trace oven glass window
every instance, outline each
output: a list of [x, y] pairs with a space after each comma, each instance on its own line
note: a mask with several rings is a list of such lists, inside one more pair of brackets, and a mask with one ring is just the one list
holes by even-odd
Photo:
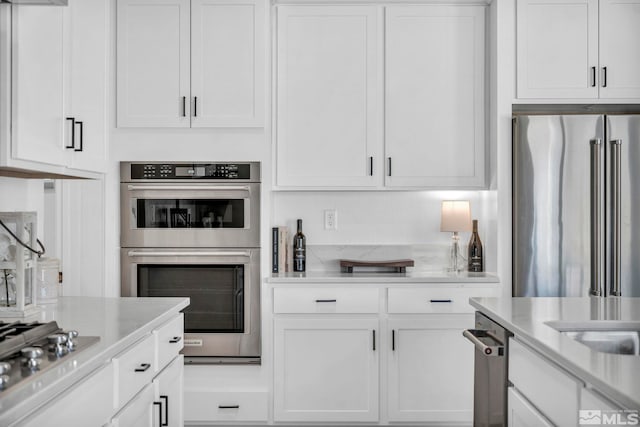
[[138, 229], [151, 228], [245, 228], [245, 199], [136, 199], [136, 223]]
[[244, 315], [245, 311], [244, 296], [244, 265], [168, 265], [138, 264], [138, 295], [142, 297], [190, 297], [191, 301], [189, 306], [184, 310], [185, 332], [198, 333], [244, 333]]

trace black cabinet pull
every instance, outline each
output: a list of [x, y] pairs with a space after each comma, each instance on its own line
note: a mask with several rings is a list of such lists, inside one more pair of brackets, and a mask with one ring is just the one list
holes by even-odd
[[240, 406], [238, 405], [218, 405], [218, 408], [221, 409], [239, 409]]
[[450, 303], [453, 301], [450, 299], [431, 299], [430, 302], [433, 303]]
[[392, 351], [395, 351], [395, 330], [392, 330]]
[[591, 87], [595, 87], [596, 85], [596, 67], [594, 66], [595, 67], [591, 67], [591, 71], [592, 75]]
[[169, 343], [177, 343], [181, 341], [182, 337], [176, 336], [169, 340]]
[[74, 117], [67, 117], [66, 119], [67, 121], [71, 121], [71, 145], [66, 145], [65, 148], [70, 149], [75, 149], [75, 126], [76, 122]]
[[369, 173], [370, 176], [373, 176], [373, 156], [370, 156], [369, 159], [370, 166]]
[[162, 424], [162, 403], [160, 402], [155, 402], [154, 400], [153, 405], [158, 407], [158, 410], [159, 426], [164, 426], [164, 424]]
[[388, 157], [388, 176], [391, 177], [392, 175], [392, 162], [391, 157]]
[[194, 97], [194, 107], [193, 116], [196, 117], [197, 117], [197, 97]]
[[372, 331], [373, 345], [373, 351], [376, 351], [376, 331], [374, 330]]
[[182, 99], [182, 117], [186, 117], [186, 96], [183, 96]]
[[316, 299], [315, 302], [318, 303], [330, 303], [337, 302], [337, 300], [335, 299]]
[[82, 152], [83, 150], [83, 122], [81, 121], [76, 121], [76, 124], [79, 125], [79, 148], [74, 148], [74, 151], [78, 152]]
[[607, 87], [607, 67], [602, 67], [603, 74], [602, 83], [602, 87]]
[[135, 369], [135, 372], [144, 372], [148, 370], [151, 366], [149, 363], [141, 363], [139, 367]]
[[161, 427], [168, 426], [169, 410], [169, 397], [166, 395], [160, 395], [160, 399], [164, 400], [164, 409], [165, 409], [164, 413], [165, 417], [165, 421], [164, 424], [161, 420]]

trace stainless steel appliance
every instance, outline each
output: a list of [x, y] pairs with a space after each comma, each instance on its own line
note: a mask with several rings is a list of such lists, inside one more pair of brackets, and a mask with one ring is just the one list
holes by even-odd
[[475, 345], [474, 370], [474, 427], [507, 427], [508, 356], [508, 339], [511, 333], [495, 322], [481, 313], [476, 312], [476, 329], [466, 330], [462, 334]]
[[611, 295], [640, 296], [640, 219], [640, 115], [617, 112], [609, 114], [518, 114], [514, 117], [513, 160], [513, 296], [558, 296]]
[[0, 322], [0, 399], [20, 386], [33, 382], [45, 372], [69, 360], [73, 355], [84, 350], [99, 341], [100, 337], [79, 336], [77, 331], [64, 331], [53, 321], [46, 323], [33, 322], [28, 323], [18, 321], [10, 323]]
[[179, 296], [191, 298], [191, 305], [185, 309], [185, 345], [183, 351], [186, 363], [260, 363], [260, 163], [121, 163], [121, 292], [123, 296]]

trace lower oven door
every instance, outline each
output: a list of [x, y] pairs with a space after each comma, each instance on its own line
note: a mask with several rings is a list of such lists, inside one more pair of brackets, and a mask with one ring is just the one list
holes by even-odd
[[260, 358], [260, 340], [259, 249], [178, 249], [157, 248], [133, 249], [121, 249], [122, 296], [155, 297], [190, 297], [190, 305], [184, 310], [185, 328], [185, 345], [183, 353], [186, 357], [194, 356], [211, 359], [198, 359], [203, 362], [254, 362]]

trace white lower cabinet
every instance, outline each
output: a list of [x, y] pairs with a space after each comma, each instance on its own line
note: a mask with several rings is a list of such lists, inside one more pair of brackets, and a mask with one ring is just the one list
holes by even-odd
[[[509, 370], [508, 377], [518, 394], [522, 396], [536, 408], [542, 416], [550, 421], [551, 425], [564, 426], [573, 426], [578, 424], [578, 414], [580, 394], [583, 384], [580, 380], [516, 339], [510, 338], [509, 343]], [[531, 425], [526, 423], [521, 425]]]
[[184, 394], [183, 385], [184, 355], [179, 355], [153, 379], [154, 395], [154, 426], [167, 426], [174, 427], [183, 425], [183, 404]]
[[472, 314], [436, 314], [418, 317], [391, 317], [388, 322], [388, 406], [389, 421], [416, 421], [438, 423], [471, 423], [473, 418], [473, 382], [474, 348], [462, 335], [463, 329], [474, 327], [474, 318]]
[[378, 407], [379, 393], [379, 321], [377, 316], [351, 317], [324, 315], [326, 316], [282, 317], [276, 318], [274, 324], [275, 354], [274, 421], [321, 422], [373, 422], [379, 419]]
[[192, 423], [245, 422], [259, 422], [266, 423], [268, 416], [268, 393], [264, 391], [230, 390], [193, 390], [185, 391], [185, 422]]
[[471, 425], [473, 420], [473, 388], [474, 346], [462, 336], [462, 330], [474, 327], [474, 314], [467, 301], [471, 297], [496, 295], [497, 287], [446, 283], [418, 285], [387, 284], [362, 286], [345, 284], [334, 286], [305, 285], [274, 287], [273, 292], [274, 334], [274, 422], [366, 423], [370, 425], [396, 423], [419, 423], [423, 425]]
[[513, 388], [508, 388], [508, 423], [509, 427], [554, 427], [551, 423], [517, 391]]
[[108, 363], [96, 373], [83, 380], [69, 391], [64, 393], [61, 397], [53, 400], [34, 414], [16, 425], [24, 427], [59, 426], [74, 427], [100, 426], [108, 422], [114, 410], [112, 403], [114, 368], [112, 363]]
[[122, 410], [112, 419], [111, 424], [112, 427], [153, 427], [153, 417], [152, 413], [154, 398], [153, 388], [151, 384], [148, 384], [145, 388], [126, 404]]

